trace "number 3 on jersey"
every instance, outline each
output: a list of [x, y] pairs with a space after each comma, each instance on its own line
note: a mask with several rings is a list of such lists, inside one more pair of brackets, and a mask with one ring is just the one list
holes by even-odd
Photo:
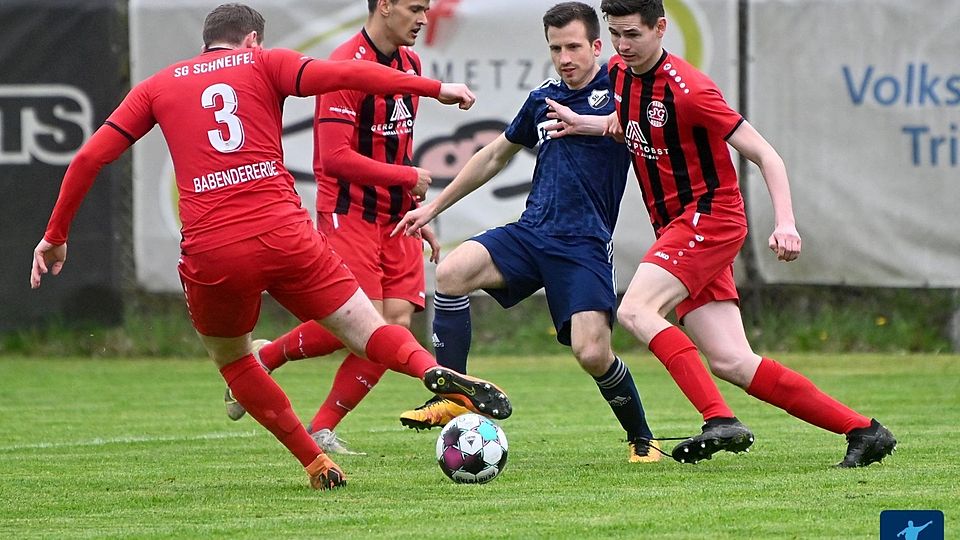
[[221, 129], [212, 129], [207, 132], [209, 141], [214, 149], [222, 153], [231, 153], [241, 148], [244, 141], [243, 127], [239, 118], [235, 115], [238, 106], [236, 93], [232, 87], [223, 83], [217, 83], [206, 88], [202, 94], [201, 101], [204, 108], [211, 109], [217, 106], [216, 97], [220, 96], [222, 103], [222, 108], [215, 110], [214, 115], [217, 122], [226, 126], [228, 137], [225, 141]]

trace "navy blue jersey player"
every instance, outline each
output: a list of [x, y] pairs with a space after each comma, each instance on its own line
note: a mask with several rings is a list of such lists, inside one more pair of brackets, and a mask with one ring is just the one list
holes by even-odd
[[[660, 459], [659, 447], [646, 422], [640, 398], [629, 369], [611, 350], [611, 330], [616, 302], [611, 240], [630, 164], [626, 147], [605, 136], [571, 136], [551, 140], [545, 127], [555, 121], [548, 118], [547, 97], [582, 114], [605, 116], [616, 110], [606, 69], [596, 63], [601, 49], [598, 18], [593, 8], [580, 2], [564, 2], [548, 10], [542, 19], [552, 58], [561, 80], [549, 80], [531, 92], [515, 119], [500, 136], [473, 156], [452, 182], [431, 202], [406, 214], [396, 230], [411, 234], [502, 170], [522, 147], [539, 147], [531, 191], [519, 221], [487, 231], [467, 241], [450, 253], [437, 267], [434, 332], [438, 363], [464, 372], [470, 341], [469, 293], [483, 288], [504, 307], [511, 307], [544, 287], [559, 342], [570, 347], [582, 368], [594, 377], [601, 393], [627, 433], [630, 462], [648, 462]], [[401, 415], [401, 423], [419, 430], [442, 425], [466, 410], [449, 401], [433, 400]]]

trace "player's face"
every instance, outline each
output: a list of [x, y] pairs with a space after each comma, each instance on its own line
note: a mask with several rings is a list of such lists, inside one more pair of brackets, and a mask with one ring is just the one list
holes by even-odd
[[574, 20], [562, 28], [548, 27], [546, 34], [553, 64], [564, 83], [571, 89], [578, 89], [587, 85], [594, 77], [598, 69], [596, 59], [600, 53], [602, 42], [598, 39], [592, 42], [588, 39], [586, 29], [583, 23], [578, 20]]
[[652, 68], [662, 53], [662, 40], [666, 27], [666, 19], [661, 17], [652, 28], [644, 24], [639, 13], [625, 16], [608, 16], [607, 21], [612, 43], [617, 52], [628, 66], [636, 73], [642, 73]]
[[386, 26], [390, 34], [391, 41], [398, 46], [413, 46], [420, 31], [427, 23], [427, 13], [430, 7], [430, 0], [398, 0], [395, 4], [387, 0], [389, 8], [389, 13], [386, 18]]

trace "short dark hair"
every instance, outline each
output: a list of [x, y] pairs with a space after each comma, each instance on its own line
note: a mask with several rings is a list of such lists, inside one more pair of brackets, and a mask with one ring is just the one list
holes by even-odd
[[607, 16], [626, 16], [634, 14], [639, 14], [643, 23], [650, 28], [654, 27], [659, 19], [665, 16], [665, 13], [662, 0], [602, 0], [600, 10]]
[[[368, 10], [369, 14], [374, 12], [379, 1], [380, 0], [367, 0], [368, 4]], [[391, 3], [395, 4], [400, 0], [391, 0]]]
[[263, 16], [251, 7], [237, 3], [227, 3], [217, 7], [206, 16], [203, 28], [203, 36], [204, 46], [207, 47], [214, 43], [223, 42], [236, 45], [241, 43], [246, 35], [253, 31], [258, 33], [258, 43], [262, 43], [264, 32], [265, 21]]
[[594, 8], [581, 2], [572, 1], [570, 2], [565, 2], [555, 5], [546, 12], [543, 17], [544, 31], [546, 33], [549, 27], [562, 28], [576, 20], [581, 21], [585, 27], [588, 39], [592, 42], [599, 39], [600, 31], [599, 19]]

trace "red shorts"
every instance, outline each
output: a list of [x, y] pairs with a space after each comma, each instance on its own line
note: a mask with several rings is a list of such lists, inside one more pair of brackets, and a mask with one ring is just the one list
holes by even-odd
[[714, 204], [713, 214], [699, 214], [693, 206], [669, 224], [643, 258], [643, 262], [652, 263], [665, 269], [680, 280], [690, 295], [676, 306], [678, 321], [695, 309], [713, 301], [739, 300], [733, 274], [733, 263], [743, 244], [747, 233], [746, 220], [742, 210], [727, 210]]
[[392, 298], [409, 301], [419, 311], [425, 307], [425, 285], [422, 239], [401, 234], [389, 237], [396, 224], [384, 224], [370, 223], [357, 214], [342, 214], [318, 213], [318, 229], [327, 237], [331, 248], [340, 255], [357, 280], [361, 288], [370, 299], [377, 300]]
[[326, 318], [344, 304], [358, 290], [358, 284], [339, 256], [332, 252], [323, 236], [316, 231], [309, 220], [277, 228], [258, 236], [199, 253], [181, 256], [178, 268], [189, 312], [195, 329], [204, 336], [229, 338], [241, 336], [252, 331], [259, 316], [262, 292], [266, 291], [302, 321]]

